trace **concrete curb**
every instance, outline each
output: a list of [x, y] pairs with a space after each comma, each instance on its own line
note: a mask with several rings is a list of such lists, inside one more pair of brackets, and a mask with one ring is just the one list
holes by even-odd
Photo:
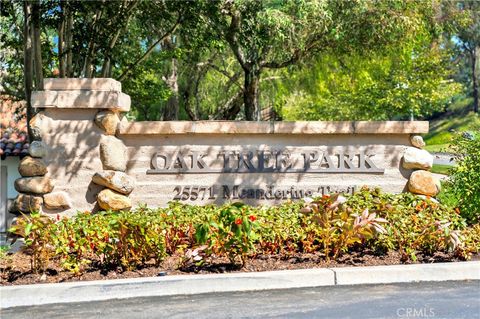
[[276, 271], [249, 273], [214, 274], [202, 275], [183, 275], [82, 282], [75, 282], [52, 284], [43, 284], [0, 287], [0, 307], [5, 308], [62, 303], [82, 302], [141, 297], [180, 295], [188, 295], [204, 293], [246, 291], [298, 288], [342, 285], [399, 283], [406, 282], [461, 280], [480, 280], [480, 262], [459, 262], [453, 263], [384, 266], [366, 267], [325, 268], [311, 269]]
[[469, 262], [442, 263], [430, 264], [400, 265], [367, 267], [353, 267], [339, 268], [331, 269], [335, 272], [336, 280], [336, 285], [378, 284], [415, 282], [428, 281], [442, 281], [465, 280], [480, 280], [480, 262], [475, 261]]

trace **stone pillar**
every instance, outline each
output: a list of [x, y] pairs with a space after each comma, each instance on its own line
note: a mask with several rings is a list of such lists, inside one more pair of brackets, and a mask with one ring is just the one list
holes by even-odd
[[415, 171], [409, 176], [408, 187], [409, 191], [415, 194], [426, 196], [437, 196], [441, 189], [440, 181], [429, 171], [433, 165], [433, 156], [427, 151], [423, 149], [425, 143], [420, 135], [413, 135], [410, 139], [412, 146], [406, 149], [403, 156], [402, 165], [405, 169], [412, 169]]
[[[41, 110], [30, 122], [37, 138], [42, 140], [45, 150], [41, 160], [47, 165], [49, 179], [55, 182], [54, 191], [47, 195], [43, 195], [43, 205], [42, 209], [45, 213], [64, 214], [70, 215], [79, 211], [90, 211], [98, 209], [97, 196], [103, 188], [109, 186], [104, 180], [113, 179], [117, 182], [118, 178], [116, 171], [126, 171], [126, 156], [122, 152], [123, 143], [114, 136], [119, 121], [126, 121], [122, 114], [130, 110], [130, 97], [122, 92], [120, 82], [106, 78], [84, 79], [75, 79], [44, 79], [44, 91], [37, 91], [32, 93], [32, 106]], [[122, 193], [115, 191], [112, 196], [127, 194], [131, 189], [125, 186]], [[120, 178], [120, 182], [125, 184], [124, 179]], [[112, 170], [110, 173], [103, 170]], [[100, 175], [92, 180], [95, 175]]]

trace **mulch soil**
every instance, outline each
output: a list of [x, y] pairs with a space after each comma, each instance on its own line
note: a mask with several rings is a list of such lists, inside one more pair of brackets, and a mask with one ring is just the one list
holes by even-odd
[[[92, 264], [80, 275], [75, 275], [63, 269], [58, 261], [52, 260], [44, 273], [35, 273], [31, 271], [30, 257], [27, 252], [19, 252], [0, 258], [0, 286], [45, 283], [51, 283], [81, 281], [101, 280], [127, 278], [164, 276], [173, 275], [221, 273], [248, 272], [334, 267], [369, 266], [407, 264], [399, 253], [394, 251], [384, 255], [376, 255], [369, 251], [360, 251], [347, 254], [341, 257], [336, 261], [326, 261], [322, 253], [282, 255], [257, 255], [249, 258], [244, 266], [230, 263], [227, 258], [210, 258], [203, 266], [198, 266], [193, 263], [182, 263], [181, 256], [169, 256], [158, 266], [148, 263], [143, 267], [132, 270], [124, 270], [120, 268], [99, 268]], [[441, 253], [430, 256], [419, 256], [416, 263], [452, 262], [461, 260], [452, 255]], [[480, 255], [474, 255], [472, 260], [480, 260]]]

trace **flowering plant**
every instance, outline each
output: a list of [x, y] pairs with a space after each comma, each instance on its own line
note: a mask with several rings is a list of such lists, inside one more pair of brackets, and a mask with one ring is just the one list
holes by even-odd
[[331, 256], [334, 260], [342, 253], [347, 251], [352, 245], [364, 243], [367, 240], [374, 237], [377, 232], [385, 232], [384, 228], [379, 224], [388, 222], [383, 218], [378, 218], [375, 213], [369, 213], [367, 208], [359, 215], [353, 213], [352, 209], [346, 205], [347, 200], [342, 194], [336, 194], [331, 196], [323, 196], [314, 200], [307, 200], [305, 206], [301, 209], [301, 213], [305, 214], [313, 225], [313, 230], [316, 234], [317, 240], [323, 247], [325, 256], [328, 261]]
[[196, 237], [198, 242], [207, 245], [211, 254], [226, 254], [233, 264], [240, 257], [242, 265], [244, 265], [248, 254], [255, 249], [254, 243], [257, 238], [255, 231], [258, 227], [255, 215], [250, 213], [251, 208], [241, 203], [234, 203], [223, 207], [217, 216], [210, 216], [202, 223], [196, 226]]

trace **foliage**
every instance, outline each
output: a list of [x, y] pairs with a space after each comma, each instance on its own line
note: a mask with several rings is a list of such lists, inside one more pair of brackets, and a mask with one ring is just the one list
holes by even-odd
[[[289, 76], [279, 81], [280, 91], [275, 99], [285, 120], [386, 120], [397, 119], [424, 118], [443, 110], [453, 97], [461, 91], [461, 84], [447, 80], [452, 73], [448, 66], [452, 53], [436, 44], [432, 44], [430, 38], [408, 43], [403, 43], [401, 47], [395, 47], [395, 51], [385, 50], [372, 57], [361, 54], [351, 54], [343, 56], [334, 53], [318, 58], [295, 71]], [[296, 88], [292, 93], [288, 88]]]
[[448, 191], [452, 193], [457, 198], [462, 217], [466, 218], [469, 223], [478, 223], [480, 220], [480, 126], [477, 130], [470, 132], [459, 133], [453, 141], [450, 149], [455, 155], [456, 166], [452, 170], [449, 183], [447, 186]]
[[23, 216], [17, 219], [16, 225], [9, 230], [11, 232], [25, 239], [25, 245], [31, 252], [31, 267], [34, 272], [45, 271], [51, 258], [53, 257], [55, 252], [52, 245], [55, 234], [55, 224], [52, 219], [37, 212], [33, 212], [32, 214]]
[[[434, 1], [390, 0], [386, 1], [286, 0], [254, 1], [250, 0], [220, 1], [108, 1], [99, 5], [99, 1], [70, 1], [46, 0], [27, 2], [0, 0], [0, 19], [1, 39], [5, 49], [0, 57], [3, 66], [1, 91], [20, 99], [25, 98], [24, 56], [28, 58], [23, 44], [29, 42], [23, 38], [25, 4], [30, 5], [40, 19], [33, 27], [40, 35], [34, 37], [34, 52], [40, 43], [41, 54], [30, 57], [43, 68], [28, 71], [29, 77], [35, 74], [34, 89], [40, 89], [40, 77], [77, 77], [112, 77], [122, 81], [124, 89], [133, 99], [130, 117], [140, 120], [169, 119], [168, 110], [175, 108], [172, 116], [179, 119], [251, 119], [257, 117], [261, 108], [273, 106], [288, 119], [403, 119], [411, 116], [427, 116], [440, 109], [460, 88], [459, 82], [471, 85], [459, 77], [450, 82], [453, 61], [465, 60], [464, 50], [452, 57], [456, 44], [444, 39], [463, 39], [458, 44], [468, 43], [462, 35], [476, 27], [474, 9], [464, 14], [462, 7]], [[441, 37], [445, 31], [451, 32], [446, 38]]]
[[405, 260], [416, 260], [417, 253], [432, 254], [438, 251], [446, 251], [462, 250], [459, 230], [464, 229], [466, 225], [463, 219], [453, 211], [428, 198], [424, 199], [419, 196], [408, 193], [395, 195], [383, 193], [378, 190], [372, 192], [367, 189], [364, 189], [349, 199], [348, 203], [353, 208], [367, 206], [368, 209], [389, 221], [384, 227], [386, 231], [382, 233], [372, 243], [375, 248], [382, 250], [395, 250], [400, 252]]
[[382, 218], [377, 218], [375, 213], [369, 213], [368, 207], [361, 212], [354, 212], [345, 204], [346, 198], [341, 195], [337, 194], [333, 196], [326, 195], [310, 202], [300, 211], [309, 217], [306, 219], [307, 227], [313, 226], [314, 235], [316, 240], [322, 245], [327, 261], [330, 260], [330, 254], [335, 261], [340, 254], [346, 252], [350, 248], [356, 244], [363, 244], [366, 240], [374, 238], [377, 232], [381, 233], [386, 230], [379, 224], [388, 222]]
[[480, 50], [480, 3], [477, 1], [467, 1], [443, 2], [443, 10], [446, 16], [452, 20], [451, 24], [454, 30], [454, 45], [456, 46], [460, 63], [456, 77], [461, 79], [467, 85], [473, 99], [472, 108], [473, 112], [479, 113], [479, 86], [480, 76], [478, 68], [478, 58]]
[[480, 230], [478, 224], [468, 229], [463, 218], [456, 212], [432, 200], [408, 193], [395, 195], [364, 188], [352, 195], [334, 195], [294, 202], [288, 201], [279, 206], [265, 207], [253, 207], [238, 203], [220, 205], [194, 206], [173, 202], [168, 207], [155, 209], [140, 207], [133, 211], [121, 212], [78, 213], [74, 218], [59, 218], [53, 219], [37, 213], [21, 218], [11, 231], [25, 238], [26, 247], [32, 256], [32, 269], [43, 272], [52, 258], [59, 259], [65, 268], [78, 275], [91, 267], [133, 269], [148, 264], [160, 264], [166, 256], [178, 256], [183, 267], [191, 263], [199, 266], [209, 262], [212, 258], [227, 257], [233, 265], [239, 261], [244, 265], [247, 260], [259, 254], [277, 254], [288, 256], [297, 253], [322, 253], [327, 260], [337, 260], [340, 256], [353, 250], [370, 249], [382, 255], [392, 250], [400, 252], [405, 261], [416, 261], [418, 254], [433, 255], [440, 252], [453, 254], [466, 259], [479, 250]]
[[216, 211], [212, 216], [207, 216], [203, 223], [196, 225], [196, 239], [199, 244], [207, 244], [209, 253], [224, 255], [228, 256], [232, 265], [239, 256], [244, 266], [247, 255], [251, 253], [254, 249], [254, 243], [257, 239], [254, 228], [258, 228], [257, 219], [256, 215], [250, 213], [250, 209], [241, 203], [234, 203], [225, 206]]
[[462, 230], [461, 235], [462, 240], [463, 238], [462, 249], [458, 252], [462, 257], [468, 259], [471, 254], [478, 254], [480, 251], [480, 224], [475, 224], [470, 227]]

